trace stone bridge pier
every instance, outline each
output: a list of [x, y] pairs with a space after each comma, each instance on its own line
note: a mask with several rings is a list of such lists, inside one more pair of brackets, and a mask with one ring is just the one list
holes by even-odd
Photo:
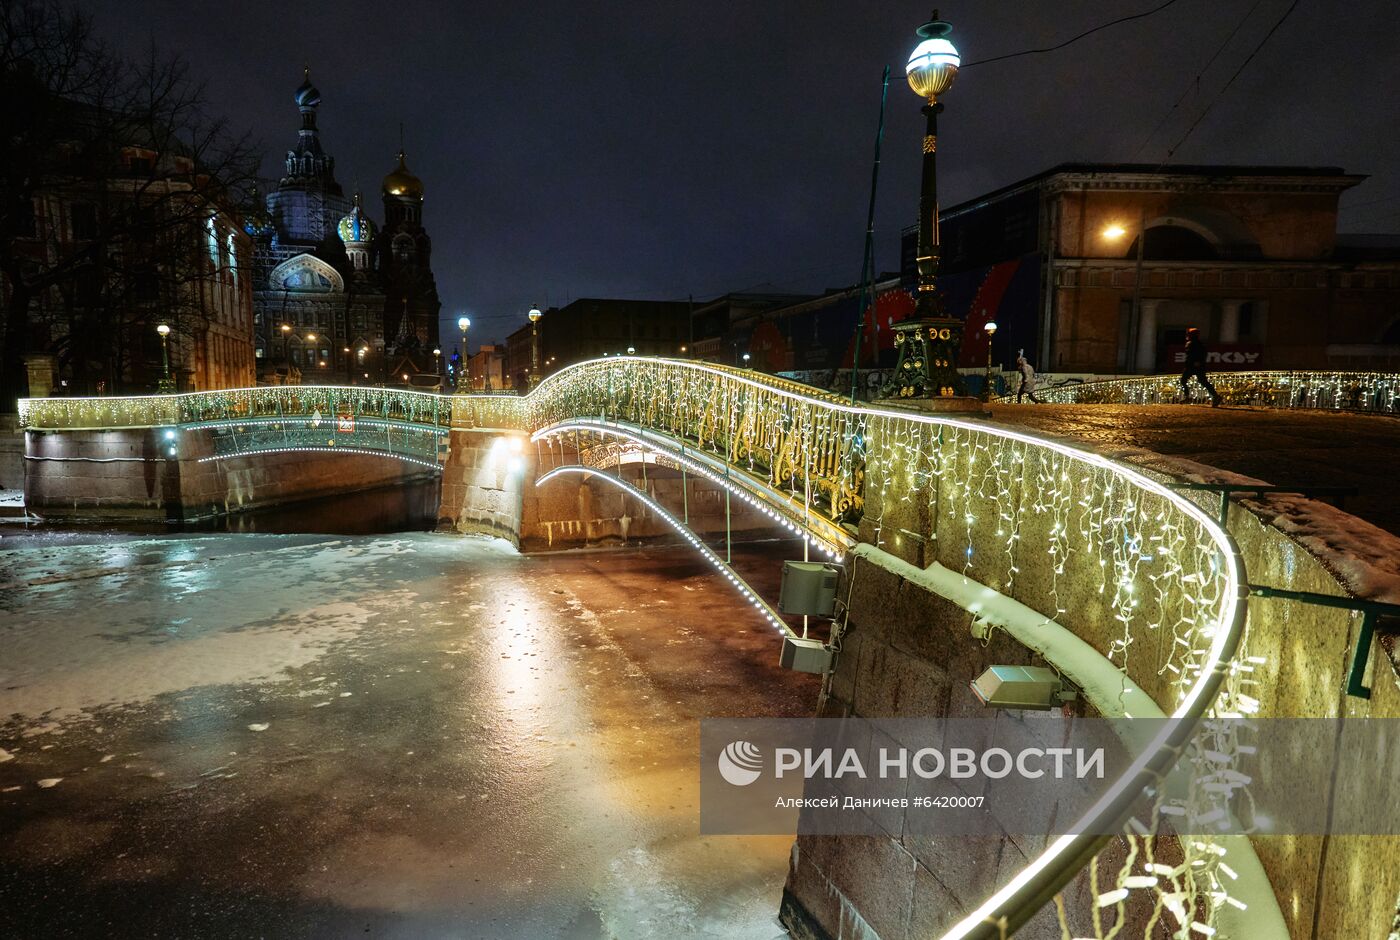
[[531, 442], [527, 432], [501, 429], [452, 429], [442, 482], [438, 527], [459, 533], [490, 535], [505, 539], [525, 551], [543, 551], [669, 539], [676, 532], [638, 497], [610, 482], [574, 474], [562, 475], [537, 486], [537, 481], [555, 467], [596, 460], [601, 474], [617, 477], [688, 522], [691, 531], [706, 537], [721, 537], [728, 531], [741, 540], [774, 536], [780, 531], [773, 521], [742, 500], [727, 498], [725, 490], [704, 478], [652, 462], [625, 462], [641, 455], [608, 453], [606, 447], [585, 448], [583, 455], [573, 446], [541, 446]]

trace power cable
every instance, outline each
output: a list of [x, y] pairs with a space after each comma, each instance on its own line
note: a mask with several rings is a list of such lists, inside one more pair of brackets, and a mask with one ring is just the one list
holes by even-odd
[[1123, 23], [1151, 16], [1175, 4], [1179, 0], [1167, 0], [1158, 6], [1146, 11], [1122, 17], [1087, 30], [1056, 45], [1005, 54], [963, 64], [960, 68], [968, 68], [978, 65], [1002, 61], [1028, 55], [1051, 52], [1062, 49], [1098, 32]]
[[1273, 36], [1290, 17], [1299, 5], [1302, 0], [1294, 0], [1245, 59], [1226, 83], [1215, 95], [1194, 121], [1172, 147], [1168, 148], [1166, 157], [1168, 161], [1200, 124]]
[[1168, 122], [1172, 116], [1193, 90], [1199, 91], [1201, 79], [1232, 41], [1264, 0], [1256, 0], [1226, 37], [1177, 99], [1149, 133], [1134, 153], [1132, 158], [1134, 162], [1156, 135]]

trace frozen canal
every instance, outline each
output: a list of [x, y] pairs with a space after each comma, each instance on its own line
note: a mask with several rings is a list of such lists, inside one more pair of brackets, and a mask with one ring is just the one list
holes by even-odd
[[[220, 534], [129, 538], [5, 538], [0, 549], [0, 936], [772, 937], [791, 839], [701, 838], [698, 833], [698, 719], [714, 715], [806, 715], [816, 705], [817, 679], [777, 669], [777, 635], [744, 612], [729, 587], [688, 551], [669, 549], [522, 557], [501, 542], [411, 533], [375, 536]], [[775, 582], [786, 547], [747, 549], [746, 562]]]

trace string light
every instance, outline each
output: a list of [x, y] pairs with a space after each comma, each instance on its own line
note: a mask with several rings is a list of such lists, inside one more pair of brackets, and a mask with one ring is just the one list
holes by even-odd
[[641, 502], [698, 550], [775, 629], [790, 636], [797, 636], [780, 617], [738, 573], [669, 512], [642, 490], [619, 478], [586, 467], [568, 465], [555, 468], [537, 479], [534, 484], [539, 487], [563, 474], [573, 473], [604, 480], [626, 491], [629, 495]]
[[[1211, 372], [1210, 379], [1226, 404], [1291, 408], [1400, 413], [1400, 373], [1391, 372], [1271, 371]], [[1179, 376], [1158, 375], [1038, 388], [1037, 393], [1046, 403], [1131, 404], [1175, 403], [1182, 397]], [[1000, 401], [1012, 401], [1011, 396], [1001, 396]]]

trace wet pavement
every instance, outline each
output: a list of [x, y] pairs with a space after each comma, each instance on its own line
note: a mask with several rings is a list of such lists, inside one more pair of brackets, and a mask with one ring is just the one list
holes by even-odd
[[[7, 937], [778, 937], [776, 915], [791, 839], [698, 835], [698, 721], [705, 716], [811, 714], [819, 680], [777, 668], [778, 636], [738, 603], [732, 589], [689, 550], [661, 548], [521, 557], [503, 543], [421, 533], [369, 536], [219, 534], [86, 540], [31, 535], [20, 550], [0, 552], [0, 934]], [[739, 549], [735, 561], [775, 595], [780, 559], [798, 550], [771, 544]]]
[[1344, 510], [1400, 536], [1400, 501], [1394, 498], [1394, 478], [1400, 463], [1400, 418], [1318, 411], [1295, 411], [1236, 406], [1213, 409], [1205, 405], [1033, 405], [993, 404], [994, 420], [1109, 446], [1138, 447], [1191, 460], [1279, 485], [1357, 486], [1359, 494], [1345, 499]]

